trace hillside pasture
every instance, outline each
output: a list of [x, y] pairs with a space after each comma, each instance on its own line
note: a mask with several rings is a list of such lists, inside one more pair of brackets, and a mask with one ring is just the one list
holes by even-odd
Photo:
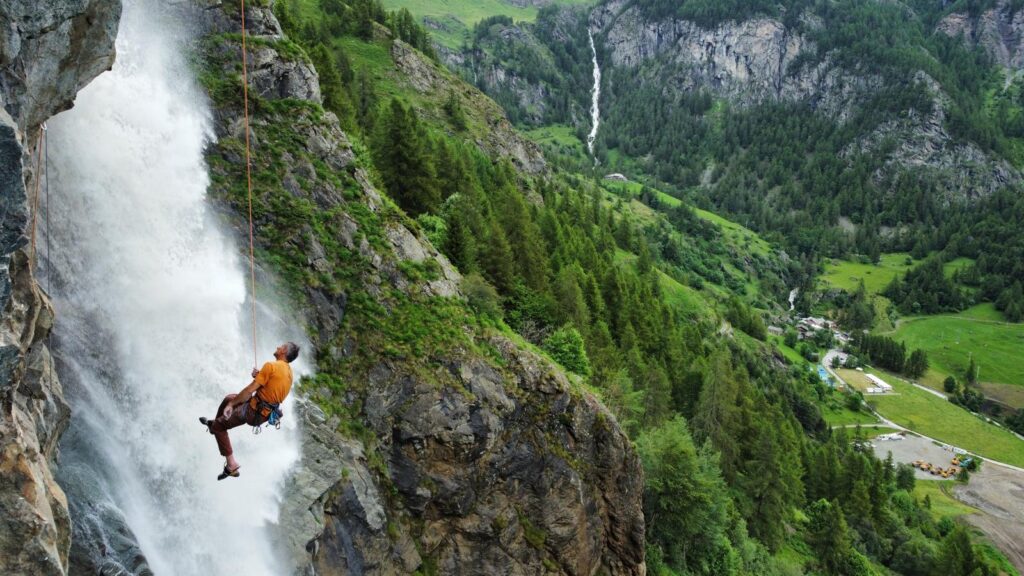
[[920, 348], [927, 351], [931, 368], [937, 373], [928, 380], [940, 382], [947, 375], [953, 375], [962, 380], [972, 354], [979, 369], [979, 380], [983, 383], [991, 383], [1024, 387], [1024, 324], [1012, 324], [990, 319], [1002, 316], [989, 304], [983, 304], [956, 315], [931, 316], [908, 318], [900, 321], [897, 329], [890, 335], [897, 340], [905, 343], [908, 349]]

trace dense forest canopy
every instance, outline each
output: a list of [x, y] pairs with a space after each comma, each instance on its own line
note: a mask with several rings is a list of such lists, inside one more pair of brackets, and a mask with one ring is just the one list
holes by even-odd
[[[850, 116], [842, 121], [804, 101], [771, 100], [744, 106], [702, 90], [674, 93], [662, 89], [673, 75], [686, 75], [668, 58], [655, 59], [635, 68], [608, 68], [602, 127], [597, 146], [600, 159], [628, 157], [635, 171], [652, 175], [681, 197], [725, 213], [786, 246], [792, 254], [813, 259], [861, 254], [875, 260], [881, 252], [937, 253], [946, 261], [963, 256], [979, 261], [961, 280], [980, 289], [952, 298], [938, 292], [951, 292], [943, 283], [920, 283], [931, 294], [920, 298], [916, 310], [955, 310], [980, 300], [997, 302], [999, 310], [1016, 312], [1023, 306], [1012, 287], [1021, 281], [1020, 234], [1012, 230], [1021, 193], [1012, 182], [987, 197], [963, 197], [949, 191], [949, 168], [892, 164], [889, 157], [900, 145], [897, 133], [868, 148], [863, 139], [876, 130], [931, 116], [941, 108], [942, 125], [954, 142], [972, 144], [999, 161], [1022, 167], [1024, 113], [1019, 80], [1007, 81], [1005, 73], [979, 48], [968, 47], [962, 40], [933, 31], [939, 17], [966, 6], [926, 2], [906, 4], [871, 1], [755, 3], [671, 2], [636, 2], [647, 18], [686, 18], [706, 27], [759, 14], [781, 18], [790, 31], [813, 40], [813, 48], [801, 53], [784, 73], [793, 75], [822, 64], [864, 82], [880, 82], [853, 104]], [[974, 2], [965, 7], [976, 13], [995, 5], [991, 2]], [[903, 309], [914, 309], [912, 300]]]

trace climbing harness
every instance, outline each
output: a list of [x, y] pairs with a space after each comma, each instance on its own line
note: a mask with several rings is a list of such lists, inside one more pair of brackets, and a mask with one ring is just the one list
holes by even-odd
[[268, 428], [272, 426], [279, 430], [281, 427], [281, 419], [283, 416], [283, 412], [280, 408], [280, 403], [269, 403], [265, 401], [257, 395], [254, 397], [257, 399], [256, 414], [258, 418], [266, 410], [270, 411], [267, 419], [264, 423], [253, 425], [253, 434], [259, 435], [265, 422]]
[[252, 194], [250, 126], [248, 97], [247, 58], [246, 37], [245, 0], [240, 0], [241, 10], [241, 16], [242, 72], [246, 163], [246, 171], [248, 195], [249, 240], [251, 287], [254, 366], [258, 365], [256, 314], [257, 303], [256, 298], [256, 284], [254, 250], [254, 234]]

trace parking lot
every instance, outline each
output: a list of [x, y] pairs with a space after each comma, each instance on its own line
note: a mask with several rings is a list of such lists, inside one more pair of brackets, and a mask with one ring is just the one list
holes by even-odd
[[[872, 440], [875, 454], [883, 460], [888, 452], [892, 452], [895, 462], [910, 464], [916, 461], [921, 460], [943, 468], [948, 468], [952, 466], [951, 461], [956, 454], [949, 450], [936, 444], [931, 441], [912, 434], [906, 433], [901, 440], [882, 440], [876, 439]], [[942, 479], [941, 475], [936, 475], [916, 469], [914, 474], [918, 479], [931, 480]]]

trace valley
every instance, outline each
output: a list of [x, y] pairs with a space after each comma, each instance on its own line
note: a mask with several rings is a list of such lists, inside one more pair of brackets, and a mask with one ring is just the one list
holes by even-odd
[[[185, 469], [216, 457], [192, 409], [164, 417], [159, 345], [182, 337], [249, 372], [245, 342], [283, 337], [304, 349], [284, 427], [243, 477], [227, 482], [272, 504], [238, 517], [232, 533], [267, 539], [259, 554], [248, 554], [251, 538], [231, 537], [250, 573], [347, 574], [606, 574], [610, 576], [1018, 576], [1024, 572], [1024, 4], [1016, 0], [263, 0], [241, 6], [214, 0], [162, 6], [163, 30], [189, 30], [187, 36], [134, 42], [152, 0], [126, 0], [116, 67], [54, 124], [59, 252], [51, 261], [48, 218], [41, 236], [27, 191], [39, 187], [47, 119], [115, 59], [118, 0], [90, 0], [105, 8], [95, 38], [63, 23], [97, 17], [0, 0], [0, 16], [31, 49], [0, 70], [12, 182], [1, 182], [0, 323], [11, 418], [0, 419], [0, 442], [17, 482], [0, 482], [0, 510], [13, 520], [0, 532], [0, 570], [10, 574], [196, 572], [216, 555], [184, 532], [222, 531], [214, 477], [193, 483]], [[168, 287], [141, 280], [169, 254], [175, 265], [204, 266], [202, 290], [186, 269]], [[166, 428], [116, 440], [131, 406]], [[235, 368], [186, 381], [205, 406]], [[125, 159], [90, 149], [83, 136], [117, 134]], [[163, 220], [184, 205], [190, 222], [203, 221], [194, 241]], [[55, 100], [39, 70], [75, 77]], [[109, 365], [88, 334], [101, 333], [117, 346]], [[36, 261], [34, 234], [47, 240], [44, 260]], [[179, 518], [164, 534], [152, 518]], [[158, 99], [132, 96], [158, 85]], [[95, 247], [128, 240], [113, 253]]]

